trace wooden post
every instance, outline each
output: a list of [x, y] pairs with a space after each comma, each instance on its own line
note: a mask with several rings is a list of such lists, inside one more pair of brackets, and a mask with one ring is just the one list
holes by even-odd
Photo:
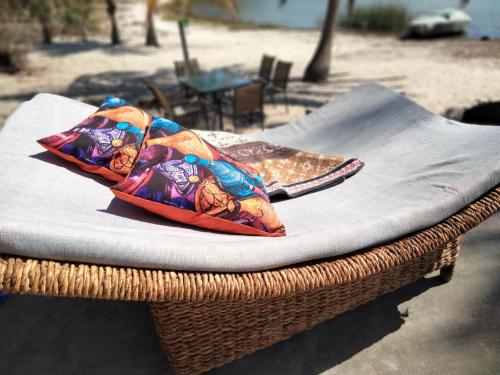
[[188, 66], [189, 60], [189, 54], [187, 45], [185, 35], [184, 25], [182, 20], [181, 20], [179, 21], [178, 22], [179, 34], [180, 34], [182, 50], [185, 63], [186, 63], [186, 66]]

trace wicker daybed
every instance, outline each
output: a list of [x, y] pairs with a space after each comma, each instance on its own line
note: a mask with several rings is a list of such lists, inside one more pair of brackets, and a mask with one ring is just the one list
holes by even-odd
[[500, 186], [469, 206], [437, 225], [386, 245], [331, 259], [269, 271], [246, 273], [183, 272], [126, 268], [58, 262], [1, 255], [0, 261], [0, 290], [11, 293], [133, 301], [148, 301], [162, 346], [169, 358], [171, 365], [178, 374], [197, 374], [217, 367], [285, 339], [294, 334], [310, 328], [323, 321], [417, 280], [438, 269], [443, 281], [449, 281], [459, 252], [463, 234], [479, 224], [500, 209]]
[[[62, 235], [68, 241], [80, 229], [62, 221], [61, 233], [54, 234], [46, 230], [43, 221], [32, 228], [25, 228], [38, 213], [30, 208], [18, 214], [16, 207], [9, 206], [16, 196], [10, 195], [8, 203], [2, 195], [4, 207], [0, 214], [0, 290], [10, 293], [148, 302], [156, 324], [157, 333], [175, 371], [179, 374], [195, 374], [207, 371], [282, 340], [343, 312], [417, 280], [431, 272], [439, 270], [443, 281], [450, 281], [463, 235], [500, 209], [500, 189], [496, 169], [493, 173], [479, 173], [492, 178], [483, 180], [493, 184], [475, 196], [462, 193], [449, 186], [435, 188], [444, 197], [471, 196], [465, 204], [429, 225], [423, 224], [385, 241], [330, 256], [309, 256], [267, 269], [256, 263], [254, 269], [217, 270], [211, 265], [198, 264], [191, 270], [183, 263], [180, 268], [163, 266], [153, 267], [142, 264], [129, 266], [119, 259], [107, 261], [98, 254], [82, 255], [68, 254], [69, 246], [54, 249], [54, 257], [47, 253], [45, 242]], [[390, 101], [394, 97], [378, 87], [370, 86], [360, 90], [362, 95], [375, 96], [389, 108], [398, 108], [404, 100]], [[95, 190], [93, 181], [65, 170], [54, 171]], [[110, 216], [93, 206], [82, 214], [109, 221], [114, 220], [119, 211]], [[36, 158], [31, 160], [31, 176], [35, 173], [34, 167], [53, 171], [55, 167]], [[165, 233], [183, 232], [181, 227], [151, 226], [147, 227]], [[17, 194], [17, 184], [9, 181], [7, 194]], [[345, 109], [336, 111], [341, 122], [343, 113], [351, 107], [344, 97]], [[355, 175], [342, 189], [347, 189], [362, 178]], [[417, 112], [411, 104], [406, 107], [413, 122]], [[433, 215], [424, 212], [418, 219], [424, 224]], [[390, 227], [398, 228], [403, 219], [390, 221]], [[9, 168], [0, 162], [0, 177]], [[242, 242], [235, 242], [232, 252], [237, 253]], [[115, 219], [125, 224], [132, 220], [126, 217]], [[31, 118], [17, 115], [16, 121], [21, 122]], [[433, 179], [425, 173], [423, 179], [418, 175], [419, 181]], [[496, 140], [483, 147], [494, 149]], [[354, 227], [356, 236], [360, 238], [367, 233], [357, 233]], [[54, 202], [47, 202], [55, 213]], [[260, 241], [257, 246], [264, 247], [267, 242]], [[325, 121], [320, 112], [316, 119]], [[446, 175], [457, 176], [447, 169]], [[174, 255], [166, 261], [177, 261]], [[408, 211], [411, 218], [416, 208]], [[68, 242], [78, 248], [80, 243]], [[371, 160], [364, 160], [369, 168]], [[42, 118], [37, 111], [33, 116]], [[474, 152], [483, 152], [475, 147]], [[495, 160], [491, 165], [499, 166]]]

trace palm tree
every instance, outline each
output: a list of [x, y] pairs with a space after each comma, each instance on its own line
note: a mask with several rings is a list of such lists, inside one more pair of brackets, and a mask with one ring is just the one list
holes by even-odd
[[158, 47], [159, 45], [154, 24], [154, 13], [156, 12], [157, 4], [157, 0], [147, 0], [147, 9], [146, 28], [147, 32], [146, 33], [146, 46], [154, 46]]
[[331, 58], [331, 52], [333, 41], [333, 37], [336, 26], [336, 21], [340, 0], [329, 0], [327, 12], [323, 25], [320, 40], [312, 59], [309, 63], [304, 73], [303, 80], [309, 82], [319, 82], [326, 81], [329, 75]]
[[[329, 75], [334, 32], [336, 27], [336, 21], [340, 0], [329, 0], [328, 4], [327, 13], [323, 25], [320, 40], [315, 52], [304, 73], [303, 81], [312, 82], [321, 82], [326, 81]], [[348, 13], [354, 12], [354, 0], [348, 0]], [[280, 5], [284, 5], [288, 0], [279, 0]]]
[[111, 24], [111, 42], [113, 45], [117, 45], [121, 44], [121, 40], [119, 31], [115, 15], [117, 7], [115, 1], [113, 0], [106, 0], [107, 7], [107, 11]]

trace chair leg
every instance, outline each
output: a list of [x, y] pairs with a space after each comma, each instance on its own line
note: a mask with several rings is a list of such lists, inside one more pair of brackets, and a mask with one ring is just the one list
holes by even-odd
[[201, 121], [203, 121], [204, 125], [204, 129], [207, 129], [209, 127], [208, 112], [207, 106], [204, 99], [205, 99], [203, 95], [199, 94], [198, 93], [196, 100], [196, 102], [192, 103], [197, 107], [194, 107], [192, 112], [190, 113], [190, 117], [194, 118], [196, 125], [197, 126], [201, 125]]
[[195, 116], [191, 114], [191, 115], [188, 116], [189, 120], [190, 126], [192, 129], [196, 128], [196, 125]]
[[237, 128], [237, 118], [233, 113], [232, 120], [233, 127], [233, 131], [236, 135], [238, 133]]
[[287, 90], [284, 90], [284, 98], [287, 114], [289, 113], [289, 106], [287, 94]]

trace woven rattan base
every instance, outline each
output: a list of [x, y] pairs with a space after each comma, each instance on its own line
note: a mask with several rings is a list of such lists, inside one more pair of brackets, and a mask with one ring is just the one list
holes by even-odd
[[417, 280], [430, 272], [452, 265], [457, 258], [461, 241], [460, 237], [444, 246], [417, 257], [407, 262], [353, 282], [346, 282], [307, 292], [300, 291], [285, 297], [257, 298], [246, 300], [150, 303], [150, 308], [154, 317], [158, 334], [163, 348], [177, 374], [197, 374], [217, 367], [285, 339], [294, 334], [310, 328], [323, 321]]
[[26, 293], [50, 296], [149, 301], [161, 342], [171, 360], [173, 366], [179, 373], [190, 374], [206, 371], [270, 345], [347, 310], [414, 281], [435, 270], [442, 269], [441, 276], [445, 282], [451, 278], [461, 236], [500, 209], [500, 185], [449, 218], [431, 227], [383, 245], [332, 259], [324, 259], [274, 270], [243, 273], [195, 272], [141, 269], [36, 259], [0, 254], [0, 290], [9, 293]]

